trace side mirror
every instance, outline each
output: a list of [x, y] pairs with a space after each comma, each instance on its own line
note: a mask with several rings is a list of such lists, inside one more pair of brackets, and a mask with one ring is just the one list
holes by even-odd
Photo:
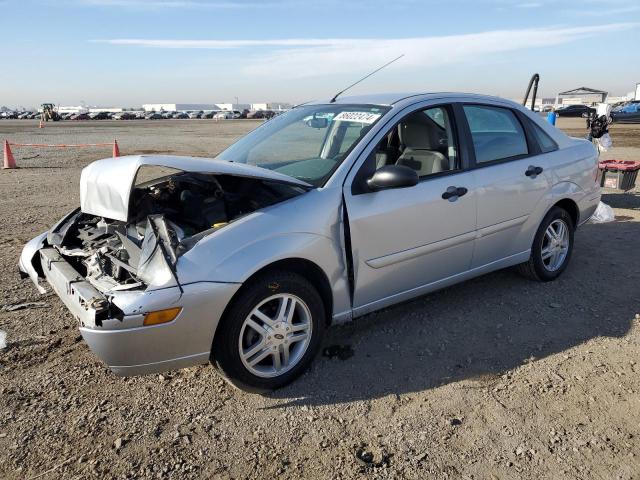
[[306, 121], [306, 125], [312, 128], [318, 129], [322, 129], [327, 128], [328, 124], [329, 123], [327, 118], [325, 117], [314, 117]]
[[412, 187], [418, 183], [419, 179], [416, 171], [408, 167], [400, 165], [387, 165], [376, 170], [372, 177], [367, 180], [367, 185], [371, 191], [376, 191], [384, 189]]

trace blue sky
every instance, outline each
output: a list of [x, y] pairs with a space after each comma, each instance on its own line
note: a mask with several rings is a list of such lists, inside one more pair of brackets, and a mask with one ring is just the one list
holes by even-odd
[[400, 54], [406, 55], [390, 67], [354, 89], [353, 93], [384, 91], [471, 91], [520, 98], [532, 73], [541, 73], [541, 94], [553, 97], [557, 91], [583, 86], [605, 89], [614, 94], [626, 94], [640, 81], [638, 46], [640, 42], [640, 2], [636, 0], [437, 0], [245, 0], [0, 0], [0, 59], [0, 105], [35, 105], [47, 101], [61, 104], [132, 105], [161, 102], [234, 102], [284, 101], [297, 102], [326, 97]]

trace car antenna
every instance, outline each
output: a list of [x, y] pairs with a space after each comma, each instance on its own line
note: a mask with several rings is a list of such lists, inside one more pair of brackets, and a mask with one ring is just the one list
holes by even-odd
[[381, 70], [405, 56], [404, 54], [399, 56], [380, 67], [360, 79], [339, 92], [331, 99], [330, 103], [335, 103], [337, 97], [348, 90]]

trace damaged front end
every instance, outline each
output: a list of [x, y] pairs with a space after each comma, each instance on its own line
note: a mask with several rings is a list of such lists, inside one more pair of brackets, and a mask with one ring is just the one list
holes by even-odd
[[[227, 227], [240, 218], [305, 192], [309, 187], [303, 182], [263, 169], [213, 160], [182, 157], [155, 157], [135, 156], [95, 162], [84, 169], [81, 178], [81, 207], [67, 215], [50, 230], [27, 243], [20, 259], [20, 271], [32, 279], [42, 293], [39, 278], [45, 278], [79, 323], [82, 334], [90, 345], [115, 371], [129, 368], [131, 353], [124, 347], [135, 335], [104, 348], [105, 334], [111, 331], [136, 331], [144, 326], [147, 313], [180, 306], [183, 315], [212, 319], [219, 315], [238, 286], [204, 279], [184, 285], [180, 283], [181, 255], [195, 247], [200, 240]], [[138, 359], [134, 373], [156, 371], [150, 367], [141, 367], [137, 364], [151, 365], [165, 357], [177, 359], [178, 365], [191, 354], [189, 348], [166, 344], [164, 354], [151, 348], [146, 354], [136, 353]], [[174, 335], [193, 335], [204, 325], [186, 322]], [[158, 337], [155, 346], [168, 341], [165, 337]], [[207, 335], [213, 335], [212, 325], [206, 325]], [[200, 334], [203, 345], [212, 339]], [[207, 353], [198, 351], [199, 358]], [[142, 330], [154, 331], [153, 327]], [[196, 348], [191, 340], [191, 349]]]
[[140, 294], [150, 286], [180, 286], [176, 272], [177, 248], [184, 233], [177, 225], [169, 221], [161, 214], [149, 214], [145, 222], [134, 224], [110, 220], [86, 214], [78, 210], [46, 235], [45, 247], [39, 249], [39, 264], [41, 272], [83, 327], [101, 326], [103, 321], [109, 319], [123, 320], [124, 313], [117, 303], [123, 292], [129, 292], [128, 299], [133, 295]]

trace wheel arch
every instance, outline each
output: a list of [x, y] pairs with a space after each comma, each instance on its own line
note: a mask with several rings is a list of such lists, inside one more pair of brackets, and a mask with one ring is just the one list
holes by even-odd
[[576, 202], [569, 198], [563, 198], [555, 203], [552, 207], [558, 207], [564, 209], [570, 216], [573, 222], [574, 230], [578, 226], [580, 218], [580, 213], [579, 208]]
[[243, 283], [242, 287], [236, 292], [228, 303], [221, 318], [224, 318], [229, 310], [246, 286], [250, 285], [254, 280], [262, 275], [277, 271], [284, 271], [293, 272], [300, 275], [310, 282], [316, 289], [321, 297], [325, 310], [325, 321], [328, 326], [331, 322], [333, 307], [333, 294], [330, 283], [326, 274], [319, 265], [308, 259], [296, 257], [277, 260], [262, 267], [251, 274]]

